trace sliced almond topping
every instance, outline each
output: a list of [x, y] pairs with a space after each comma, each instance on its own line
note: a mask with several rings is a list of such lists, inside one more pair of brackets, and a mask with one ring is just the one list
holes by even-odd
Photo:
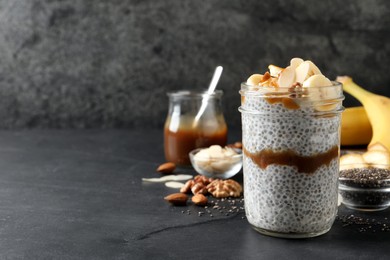
[[273, 77], [278, 77], [280, 73], [283, 69], [283, 68], [276, 66], [271, 64], [271, 65], [268, 66], [269, 72], [270, 70], [270, 75]]
[[254, 74], [252, 75], [248, 78], [246, 83], [249, 85], [254, 86], [260, 85], [259, 84], [262, 80], [263, 79], [263, 75], [259, 74]]
[[278, 83], [279, 87], [284, 88], [289, 88], [295, 81], [295, 71], [292, 67], [288, 66], [281, 72], [278, 79]]

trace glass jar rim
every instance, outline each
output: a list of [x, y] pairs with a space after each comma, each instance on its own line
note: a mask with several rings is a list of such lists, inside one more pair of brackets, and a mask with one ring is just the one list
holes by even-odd
[[[249, 85], [245, 82], [242, 82], [240, 92], [241, 96], [244, 92], [250, 92], [251, 94], [258, 95], [262, 95], [266, 93], [268, 95], [272, 94], [281, 95], [285, 93], [287, 94], [291, 94], [290, 90], [289, 92], [290, 87], [286, 88], [287, 87], [271, 87], [257, 86]], [[331, 81], [333, 85], [327, 86], [311, 87], [306, 89], [314, 90], [318, 89], [319, 90], [325, 90], [335, 88], [340, 88], [341, 91], [342, 89], [342, 83], [341, 83], [337, 81]]]
[[167, 96], [169, 97], [176, 98], [186, 98], [190, 99], [195, 98], [203, 98], [206, 96], [208, 96], [210, 98], [219, 98], [223, 95], [223, 91], [221, 90], [215, 90], [212, 94], [208, 94], [207, 91], [207, 90], [198, 91], [194, 90], [179, 90], [175, 91], [167, 92]]
[[[310, 112], [308, 111], [310, 115], [324, 116], [341, 113], [344, 109], [342, 102], [344, 99], [342, 83], [336, 81], [332, 81], [332, 85], [328, 86], [315, 87], [292, 89], [291, 88], [271, 87], [254, 86], [246, 84], [245, 82], [241, 84], [241, 89], [239, 92], [244, 99], [242, 99], [242, 103], [248, 97], [256, 99], [275, 99], [281, 103], [286, 98], [293, 101], [301, 108], [309, 109], [313, 108], [314, 110]], [[265, 115], [277, 113], [281, 116], [283, 115], [288, 116], [296, 110], [288, 110], [284, 112], [267, 111], [252, 108], [242, 105], [239, 109], [240, 113], [249, 114]]]
[[[291, 113], [295, 113], [294, 110], [289, 111], [285, 112], [269, 112], [254, 110], [249, 110], [241, 106], [238, 109], [239, 112], [243, 114], [253, 115], [264, 116], [268, 116], [272, 117], [276, 115], [280, 118], [285, 118], [283, 117], [289, 118], [291, 117]], [[310, 116], [326, 117], [332, 115], [340, 114], [346, 109], [342, 106], [340, 106], [340, 107], [334, 110], [322, 111], [317, 111], [315, 110], [307, 114]]]

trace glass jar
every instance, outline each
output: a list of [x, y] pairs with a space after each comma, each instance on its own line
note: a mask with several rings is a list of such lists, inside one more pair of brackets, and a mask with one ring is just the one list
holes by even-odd
[[[227, 126], [223, 115], [221, 103], [221, 98], [223, 94], [222, 90], [216, 90], [211, 96], [205, 92], [183, 91], [172, 92], [167, 94], [169, 98], [169, 109], [164, 128], [164, 147], [166, 160], [181, 165], [190, 165], [189, 152], [196, 148], [207, 147], [211, 145], [216, 144], [223, 146], [227, 143]], [[196, 119], [198, 113], [202, 106], [202, 102], [205, 109], [203, 113]]]
[[245, 210], [249, 223], [260, 233], [273, 236], [291, 238], [302, 238], [318, 236], [327, 232], [331, 228], [337, 213], [340, 137], [340, 125], [343, 95], [342, 84], [333, 81], [332, 86], [317, 87], [304, 89], [300, 87], [295, 88], [269, 88], [265, 87], [257, 88], [243, 83], [240, 90], [241, 98], [241, 105], [239, 109], [242, 115], [243, 155], [243, 163]]

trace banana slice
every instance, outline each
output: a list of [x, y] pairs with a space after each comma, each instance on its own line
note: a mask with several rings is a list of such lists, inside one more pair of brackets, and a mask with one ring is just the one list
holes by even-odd
[[349, 153], [351, 154], [346, 154], [340, 157], [340, 163], [339, 167], [340, 171], [343, 170], [358, 168], [365, 168], [369, 166], [365, 161], [363, 158], [364, 157], [360, 154], [354, 153]]
[[290, 62], [290, 66], [294, 68], [297, 68], [300, 64], [304, 62], [304, 60], [300, 58], [292, 58]]
[[362, 155], [362, 156], [365, 161], [370, 164], [372, 164], [373, 167], [380, 168], [389, 168], [390, 160], [390, 154], [387, 152], [385, 151], [371, 150], [366, 152]]
[[322, 74], [317, 74], [319, 75], [314, 75], [309, 77], [308, 79], [303, 82], [303, 86], [304, 88], [321, 87], [332, 86], [332, 82]]
[[278, 77], [280, 73], [283, 69], [283, 68], [276, 66], [271, 64], [271, 65], [268, 66], [269, 71], [271, 76], [274, 77]]
[[378, 142], [376, 143], [375, 143], [371, 145], [368, 146], [368, 150], [371, 151], [380, 151], [389, 152], [387, 148], [382, 144]]
[[263, 75], [259, 74], [254, 74], [250, 76], [247, 80], [246, 84], [249, 85], [254, 86], [258, 86], [261, 81], [262, 81]]
[[295, 69], [290, 66], [289, 66], [282, 70], [279, 75], [278, 82], [279, 87], [283, 88], [287, 88], [291, 86], [292, 84], [296, 82], [295, 79]]
[[322, 73], [321, 72], [316, 65], [312, 62], [308, 60], [299, 64], [299, 66], [297, 66], [295, 70], [296, 74], [296, 81], [300, 83], [304, 83], [305, 80], [314, 75], [318, 75]]
[[296, 76], [296, 81], [302, 84], [310, 75], [309, 76], [310, 70], [310, 64], [306, 62], [302, 62], [295, 70]]
[[316, 111], [331, 111], [337, 107], [337, 99], [340, 94], [337, 89], [333, 86], [332, 82], [322, 74], [317, 74], [310, 77], [303, 82], [303, 87], [309, 89], [309, 98], [315, 100], [321, 101], [325, 101], [315, 107]]
[[327, 93], [322, 93], [327, 91], [326, 90], [321, 88], [321, 87], [327, 86], [331, 86], [332, 85], [331, 81], [324, 76], [325, 75], [319, 74], [321, 75], [313, 75], [303, 82], [303, 88], [305, 88], [309, 90], [309, 94], [310, 98], [316, 100], [327, 99]]
[[315, 74], [314, 75], [318, 74], [322, 74], [318, 67], [312, 62], [312, 61], [308, 60], [305, 62], [309, 63], [311, 72]]
[[321, 101], [319, 100], [326, 100], [326, 102], [330, 102], [328, 104], [324, 103], [315, 107], [316, 111], [329, 111], [335, 109], [337, 105], [336, 102], [332, 102], [332, 99], [336, 99], [339, 94], [336, 89], [332, 87], [332, 82], [322, 74], [317, 74], [312, 76], [305, 80], [303, 84], [303, 88], [307, 88], [309, 91], [309, 95], [310, 99]]

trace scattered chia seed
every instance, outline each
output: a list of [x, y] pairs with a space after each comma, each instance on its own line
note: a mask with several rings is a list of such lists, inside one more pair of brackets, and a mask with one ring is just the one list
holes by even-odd
[[[244, 200], [241, 196], [240, 198], [226, 198], [209, 200], [208, 204], [203, 207], [204, 211], [197, 211], [200, 209], [199, 206], [195, 206], [198, 210], [195, 211], [198, 217], [207, 216], [212, 218], [218, 213], [218, 215], [227, 217], [241, 215], [241, 219], [245, 219]], [[181, 213], [184, 214], [191, 215], [191, 209], [181, 210]], [[191, 204], [188, 208], [195, 209]]]
[[378, 231], [386, 232], [390, 232], [390, 224], [388, 221], [387, 223], [387, 218], [384, 218], [383, 221], [379, 220], [361, 217], [352, 214], [350, 215], [338, 216], [336, 217], [336, 221], [340, 221], [342, 223], [342, 227], [349, 227], [349, 226], [357, 228], [358, 232], [366, 232], [370, 231], [374, 233]]
[[[366, 232], [378, 233], [379, 232], [390, 232], [390, 218], [386, 217], [377, 217], [373, 218], [369, 217], [364, 217], [352, 214], [346, 215], [338, 215], [336, 218], [336, 222], [340, 222], [343, 228], [356, 228], [357, 232], [363, 233]], [[244, 198], [231, 198], [222, 200], [214, 199], [216, 200], [210, 200], [208, 206], [204, 206], [205, 211], [200, 211], [196, 210], [198, 217], [207, 217], [214, 218], [215, 213], [219, 212], [221, 216], [239, 216], [242, 220], [246, 219], [244, 208]], [[180, 212], [183, 214], [191, 215], [191, 209], [181, 210]]]

